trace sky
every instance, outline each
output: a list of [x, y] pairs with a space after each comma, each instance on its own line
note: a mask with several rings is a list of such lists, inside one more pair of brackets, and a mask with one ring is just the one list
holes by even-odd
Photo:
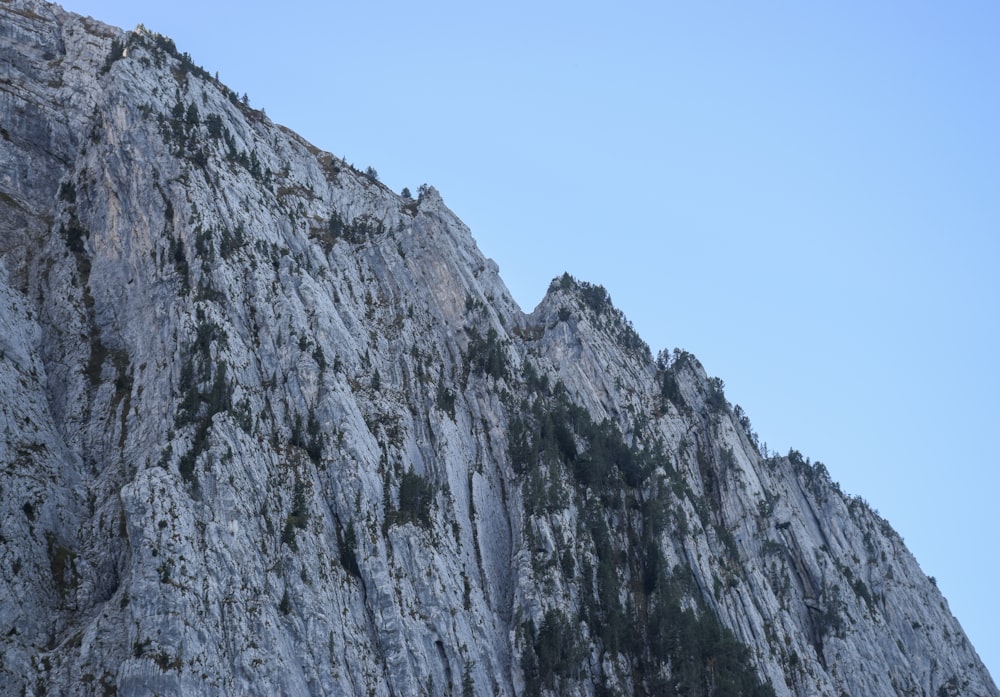
[[273, 119], [361, 169], [372, 166], [395, 191], [429, 182], [465, 222], [524, 310], [534, 309], [552, 279], [564, 272], [604, 286], [654, 352], [679, 346], [697, 355], [709, 374], [724, 379], [728, 399], [743, 407], [772, 452], [794, 448], [825, 466], [847, 493], [862, 496], [900, 532], [926, 574], [934, 577], [996, 681], [1000, 678], [1000, 648], [996, 505], [1000, 479], [994, 411], [1000, 384], [1000, 8], [997, 2], [635, 2], [394, 2], [284, 2], [64, 0], [67, 9], [128, 29], [140, 24], [163, 34]]

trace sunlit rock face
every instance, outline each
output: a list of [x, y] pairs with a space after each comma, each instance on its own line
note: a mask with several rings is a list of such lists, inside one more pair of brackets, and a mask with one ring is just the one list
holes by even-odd
[[861, 500], [845, 496], [819, 466], [794, 453], [776, 458], [760, 451], [747, 419], [689, 353], [652, 354], [600, 287], [562, 276], [531, 315], [520, 310], [468, 231], [430, 186], [406, 199], [250, 108], [161, 35], [114, 29], [34, 0], [0, 0], [0, 584], [0, 693], [41, 695], [538, 695], [998, 695], [997, 690], [944, 600], [889, 526]]

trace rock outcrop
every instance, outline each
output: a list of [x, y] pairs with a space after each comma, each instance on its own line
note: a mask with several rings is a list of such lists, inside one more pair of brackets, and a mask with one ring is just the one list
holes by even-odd
[[691, 355], [679, 351], [654, 357], [602, 289], [563, 275], [532, 314], [522, 313], [468, 231], [430, 186], [407, 199], [252, 110], [162, 35], [110, 28], [38, 0], [0, 0], [0, 579], [0, 690], [5, 694], [229, 695], [368, 694], [999, 695], [936, 586], [923, 574], [895, 532], [861, 500], [844, 495], [819, 463], [761, 452], [747, 420]]

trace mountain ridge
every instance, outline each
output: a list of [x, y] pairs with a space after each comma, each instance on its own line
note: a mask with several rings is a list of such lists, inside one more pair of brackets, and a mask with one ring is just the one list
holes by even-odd
[[[747, 425], [692, 356], [680, 352], [655, 359], [602, 289], [563, 275], [531, 314], [522, 313], [466, 228], [429, 186], [406, 199], [250, 109], [159, 34], [116, 31], [39, 1], [3, 2], [2, 153], [11, 173], [1, 196], [4, 318], [4, 583], [14, 603], [3, 605], [5, 688], [67, 693], [251, 694], [469, 692], [476, 694], [749, 693], [769, 684], [776, 694], [996, 694], [995, 687], [941, 598], [889, 526], [800, 456], [762, 458]], [[676, 654], [698, 638], [712, 661]], [[864, 674], [875, 655], [886, 674]]]

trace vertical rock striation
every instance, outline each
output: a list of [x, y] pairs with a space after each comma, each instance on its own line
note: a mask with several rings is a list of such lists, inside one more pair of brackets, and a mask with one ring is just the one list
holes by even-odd
[[520, 311], [491, 263], [431, 186], [406, 199], [250, 109], [163, 36], [108, 27], [37, 0], [0, 0], [0, 585], [0, 691], [6, 694], [119, 695], [429, 694], [999, 695], [943, 598], [887, 523], [799, 454], [762, 455], [746, 419], [689, 353], [652, 355], [602, 289], [563, 275], [531, 315]]

